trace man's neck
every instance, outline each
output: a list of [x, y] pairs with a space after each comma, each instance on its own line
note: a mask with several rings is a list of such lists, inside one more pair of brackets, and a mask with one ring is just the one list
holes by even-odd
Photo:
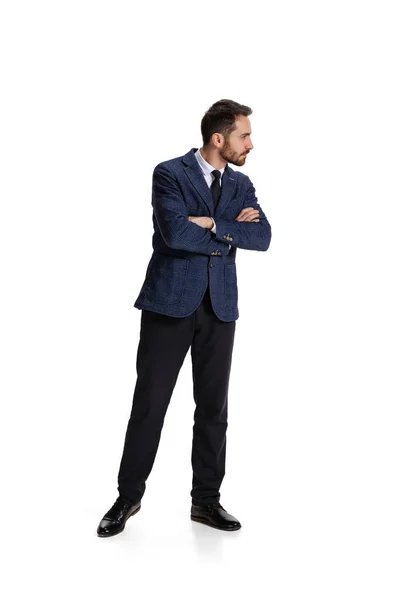
[[226, 167], [227, 163], [220, 155], [217, 149], [210, 149], [204, 146], [200, 149], [200, 153], [203, 159], [216, 169], [219, 170]]

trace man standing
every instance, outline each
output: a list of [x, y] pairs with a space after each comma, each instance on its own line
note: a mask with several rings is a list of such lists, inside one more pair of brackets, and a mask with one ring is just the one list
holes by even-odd
[[243, 166], [252, 147], [250, 122], [251, 108], [229, 100], [220, 100], [211, 106], [202, 119], [201, 126], [203, 145], [200, 149], [193, 148], [183, 156], [160, 163], [154, 170], [152, 199], [154, 232], [152, 241], [153, 251], [135, 307], [142, 310], [140, 337], [137, 355], [137, 379], [118, 477], [119, 497], [100, 522], [96, 533], [103, 538], [123, 532], [127, 519], [138, 511], [155, 458], [166, 412], [179, 372], [190, 347], [191, 351], [195, 408], [191, 459], [193, 469], [191, 519], [219, 529], [231, 531], [241, 528], [240, 522], [221, 507], [219, 491], [225, 472], [228, 388], [236, 321], [239, 316], [235, 257], [237, 248], [264, 251], [268, 249], [271, 238], [271, 227], [256, 198], [254, 186], [247, 176], [229, 167], [228, 163]]

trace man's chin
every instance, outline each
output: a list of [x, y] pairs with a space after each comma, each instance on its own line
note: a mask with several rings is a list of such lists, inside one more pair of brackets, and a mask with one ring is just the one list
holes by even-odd
[[229, 162], [234, 165], [237, 166], [242, 166], [245, 164], [246, 160], [246, 156], [233, 160], [231, 159]]

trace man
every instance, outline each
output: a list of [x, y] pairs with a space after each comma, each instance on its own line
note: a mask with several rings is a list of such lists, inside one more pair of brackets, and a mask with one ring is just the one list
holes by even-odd
[[107, 537], [123, 532], [127, 519], [140, 510], [142, 497], [156, 456], [165, 415], [184, 358], [191, 347], [195, 408], [191, 459], [193, 469], [191, 519], [222, 530], [231, 531], [238, 530], [242, 524], [221, 506], [219, 490], [225, 471], [228, 387], [236, 321], [239, 317], [237, 280], [235, 260], [237, 248], [264, 251], [268, 249], [271, 237], [271, 227], [256, 198], [254, 186], [247, 176], [229, 167], [228, 163], [243, 167], [249, 152], [253, 149], [249, 116], [253, 110], [230, 100], [220, 100], [211, 106], [202, 119], [201, 126], [203, 145], [200, 149], [193, 148], [183, 156], [160, 163], [153, 172], [153, 251], [142, 288], [134, 306], [142, 310], [140, 338], [137, 356], [137, 379], [118, 477], [119, 497], [100, 522], [97, 532], [100, 537]]

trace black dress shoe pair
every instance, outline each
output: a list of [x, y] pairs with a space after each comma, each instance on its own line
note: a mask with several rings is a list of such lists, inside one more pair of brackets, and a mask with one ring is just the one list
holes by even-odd
[[108, 512], [104, 516], [97, 529], [98, 536], [103, 537], [107, 537], [115, 535], [123, 531], [124, 530], [126, 521], [140, 510], [141, 506], [140, 502], [133, 504], [129, 501], [119, 496], [114, 504]]
[[191, 513], [191, 520], [202, 523], [215, 528], [227, 531], [234, 531], [241, 528], [240, 522], [223, 508], [219, 502], [205, 505], [197, 505], [192, 502]]
[[[104, 516], [97, 529], [97, 535], [100, 537], [109, 537], [121, 533], [125, 527], [126, 521], [140, 510], [141, 506], [141, 502], [134, 504], [123, 497], [119, 496], [114, 504], [111, 508]], [[205, 505], [197, 505], [192, 502], [191, 513], [191, 519], [214, 528], [227, 531], [234, 531], [241, 528], [240, 522], [231, 515], [225, 511], [219, 502]]]

